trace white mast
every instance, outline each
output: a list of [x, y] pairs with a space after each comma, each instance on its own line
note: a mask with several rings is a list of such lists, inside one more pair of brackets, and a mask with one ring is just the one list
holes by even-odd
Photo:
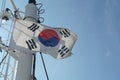
[[[3, 50], [8, 51], [9, 54], [16, 60], [15, 63], [14, 76], [13, 74], [12, 80], [32, 80], [32, 65], [33, 53], [20, 53], [20, 51], [16, 53], [13, 52], [15, 51], [9, 50], [8, 46], [4, 45], [1, 41], [0, 44], [1, 42], [0, 47], [0, 48], [5, 49]], [[29, 2], [26, 6], [25, 13], [25, 20], [36, 22], [38, 21], [38, 17], [37, 13], [38, 9], [36, 6], [36, 0], [29, 0]], [[12, 4], [14, 9], [16, 12], [17, 18], [21, 19], [21, 17], [19, 13], [19, 11], [17, 11], [17, 9], [13, 1], [14, 0], [10, 0]], [[10, 15], [10, 14], [11, 13], [7, 12], [3, 15], [6, 16], [12, 19], [13, 20], [14, 20]], [[7, 75], [8, 69], [7, 67], [6, 73], [5, 80], [7, 79]], [[13, 42], [11, 38], [10, 45], [9, 44], [10, 48]], [[14, 44], [14, 48], [16, 47]], [[1, 15], [0, 17], [2, 17]]]
[[[32, 53], [20, 53], [16, 55], [18, 55], [18, 57], [16, 67], [14, 73], [15, 73], [14, 76], [14, 80], [32, 80], [32, 73], [31, 75], [32, 67]], [[34, 0], [29, 0], [29, 2], [26, 7], [25, 12], [25, 19], [31, 21], [36, 22], [38, 18], [37, 13], [37, 8], [35, 4], [36, 4], [36, 1]], [[16, 5], [13, 5], [14, 9], [16, 9], [15, 6]], [[11, 0], [12, 2], [12, 4], [14, 4], [12, 0]]]

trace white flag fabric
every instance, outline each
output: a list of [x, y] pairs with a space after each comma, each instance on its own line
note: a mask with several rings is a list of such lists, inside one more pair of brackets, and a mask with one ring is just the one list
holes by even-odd
[[61, 59], [69, 57], [71, 55], [71, 51], [73, 46], [75, 43], [77, 39], [77, 36], [72, 32], [68, 29], [62, 28], [57, 28], [51, 27], [37, 23], [29, 21], [23, 20], [16, 20], [13, 32], [12, 39], [16, 46], [22, 47], [18, 49], [20, 50], [18, 51], [27, 52], [25, 51], [38, 52], [42, 52], [46, 54], [48, 54], [54, 57], [54, 58]]

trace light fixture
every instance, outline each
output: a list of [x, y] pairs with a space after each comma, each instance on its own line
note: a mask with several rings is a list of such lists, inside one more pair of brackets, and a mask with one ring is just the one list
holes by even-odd
[[3, 15], [2, 20], [4, 20], [8, 21], [10, 19], [6, 16], [4, 16]]
[[4, 23], [8, 21], [10, 19], [6, 16], [3, 16], [2, 19], [2, 23]]

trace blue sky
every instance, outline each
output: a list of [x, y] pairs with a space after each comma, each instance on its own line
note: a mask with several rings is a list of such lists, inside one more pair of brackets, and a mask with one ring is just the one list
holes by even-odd
[[[120, 80], [120, 35], [120, 4], [120, 0], [50, 0], [37, 0], [37, 2], [41, 2], [45, 5], [41, 8], [45, 8], [45, 13], [41, 15], [41, 16], [45, 18], [45, 20], [43, 24], [49, 25], [55, 27], [63, 27], [68, 28], [78, 35], [78, 39], [72, 51], [73, 53], [74, 54], [70, 57], [62, 60], [57, 60], [48, 55], [44, 55], [45, 61], [47, 68], [50, 80]], [[37, 53], [37, 61], [36, 74], [37, 80], [46, 80], [46, 79], [42, 64], [39, 53], [38, 55]], [[24, 11], [24, 8], [27, 3], [27, 0], [15, 0], [15, 2], [18, 8], [22, 11]], [[10, 3], [9, 5], [6, 5], [6, 7], [10, 7]]]

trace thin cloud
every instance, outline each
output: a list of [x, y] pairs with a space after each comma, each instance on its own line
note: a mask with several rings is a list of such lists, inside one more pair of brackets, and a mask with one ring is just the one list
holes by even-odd
[[109, 52], [111, 51], [107, 51], [106, 56], [109, 57], [111, 53]]
[[[118, 27], [118, 23], [117, 25], [118, 20], [116, 18], [117, 14], [116, 16], [117, 11], [115, 9], [114, 5], [116, 4], [117, 6], [116, 2], [117, 4], [116, 0], [115, 1], [113, 0], [106, 0], [104, 7], [105, 16], [104, 14], [105, 17], [104, 22], [106, 29], [107, 34], [113, 38], [115, 39], [118, 40], [119, 36]], [[114, 3], [114, 4], [113, 5], [113, 3]], [[119, 41], [117, 41], [117, 42], [118, 42]]]
[[119, 23], [118, 18], [115, 18], [120, 15], [117, 14], [118, 10], [118, 9], [115, 8], [119, 5], [117, 5], [117, 0], [113, 1], [115, 0], [106, 0], [104, 6], [104, 24], [106, 33], [107, 45], [108, 50], [105, 54], [106, 57], [107, 55], [107, 57], [111, 55], [110, 49], [112, 51], [114, 51], [119, 50], [120, 40], [119, 33], [120, 35], [119, 28], [119, 24], [116, 23]]

